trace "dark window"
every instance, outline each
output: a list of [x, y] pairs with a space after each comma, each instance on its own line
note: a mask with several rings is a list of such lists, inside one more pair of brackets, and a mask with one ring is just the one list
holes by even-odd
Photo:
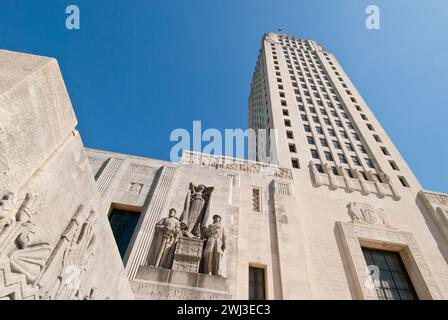
[[341, 147], [338, 141], [334, 140], [333, 139], [333, 144], [336, 149], [341, 149]]
[[316, 159], [320, 159], [319, 156], [319, 155], [316, 149], [311, 149], [311, 152], [312, 158]]
[[314, 145], [315, 143], [314, 138], [310, 136], [307, 136], [307, 139], [308, 143]]
[[249, 267], [249, 300], [266, 300], [265, 279], [265, 270], [261, 268], [251, 267]]
[[407, 181], [403, 176], [400, 176], [398, 177], [401, 183], [404, 187], [410, 187]]
[[291, 160], [292, 162], [292, 167], [296, 169], [297, 169], [301, 168], [299, 167], [299, 163], [297, 159], [293, 159]]
[[354, 178], [352, 171], [350, 169], [346, 169], [346, 171], [347, 175], [351, 178]]
[[110, 222], [113, 233], [121, 256], [123, 258], [125, 254], [134, 232], [136, 226], [140, 216], [140, 214], [138, 213], [121, 210], [113, 209], [110, 218]]
[[345, 144], [347, 149], [350, 151], [354, 151], [353, 147], [351, 143], [347, 143]]
[[390, 155], [390, 154], [386, 147], [381, 147], [381, 149], [384, 155]]
[[287, 131], [286, 134], [288, 139], [293, 139], [293, 132], [291, 131]]
[[311, 129], [309, 125], [304, 125], [304, 128], [305, 132], [311, 132]]
[[334, 175], [338, 176], [339, 174], [339, 173], [336, 167], [331, 167], [331, 169]]
[[342, 154], [338, 154], [339, 161], [342, 163], [347, 163], [347, 161], [346, 157]]
[[326, 160], [329, 161], [333, 161], [333, 158], [330, 152], [326, 151], [324, 152]]
[[352, 156], [352, 160], [355, 165], [360, 166], [361, 166], [361, 164], [358, 157], [354, 156]]
[[296, 146], [293, 144], [289, 144], [289, 151], [292, 153], [296, 153]]
[[324, 147], [328, 147], [328, 144], [326, 139], [321, 138], [320, 141], [322, 146]]
[[366, 158], [365, 160], [367, 164], [367, 166], [374, 169], [375, 167], [371, 159]]
[[368, 266], [374, 265], [379, 268], [378, 280], [379, 280], [376, 290], [379, 300], [418, 300], [418, 297], [405, 267], [399, 253], [381, 250], [366, 248], [362, 248], [362, 250]]
[[394, 170], [399, 171], [399, 169], [397, 165], [394, 161], [390, 160], [389, 161], [389, 162], [391, 166]]

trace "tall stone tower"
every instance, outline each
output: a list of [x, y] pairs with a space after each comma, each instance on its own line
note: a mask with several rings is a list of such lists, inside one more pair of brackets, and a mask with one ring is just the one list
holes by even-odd
[[[446, 275], [447, 245], [440, 235], [447, 233], [447, 196], [422, 191], [420, 183], [334, 56], [325, 50], [317, 42], [280, 34], [266, 33], [263, 38], [253, 76], [249, 101], [249, 127], [253, 129], [274, 129], [275, 134], [257, 134], [249, 143], [249, 156], [252, 161], [278, 162], [278, 166], [293, 169], [294, 187], [298, 211], [291, 214], [302, 226], [288, 236], [303, 240], [307, 271], [310, 276], [307, 282], [313, 297], [339, 297], [344, 291], [344, 276], [338, 270], [343, 262], [346, 277], [354, 279], [354, 297], [390, 299], [441, 297], [441, 291], [427, 283], [423, 292], [417, 289], [424, 281], [426, 267], [421, 267], [419, 277], [412, 274], [419, 268], [417, 260], [424, 260], [420, 253], [412, 252], [418, 244], [434, 270], [442, 266]], [[380, 286], [371, 290], [364, 285], [367, 265], [378, 266], [380, 281], [392, 286], [393, 291]], [[384, 277], [391, 277], [391, 263], [381, 263], [388, 259], [401, 266], [400, 280], [387, 282]], [[349, 215], [352, 221], [348, 224], [344, 222]]]

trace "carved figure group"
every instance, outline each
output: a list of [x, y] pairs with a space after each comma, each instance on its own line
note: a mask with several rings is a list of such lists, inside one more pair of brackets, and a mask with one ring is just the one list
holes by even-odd
[[[202, 269], [204, 273], [212, 275], [221, 275], [221, 267], [226, 246], [226, 238], [221, 216], [215, 214], [212, 218], [213, 222], [208, 225], [212, 196], [214, 188], [203, 185], [195, 185], [190, 183], [188, 192], [186, 197], [183, 211], [179, 220], [176, 216], [176, 211], [174, 208], [170, 209], [168, 217], [162, 219], [155, 225], [156, 233], [150, 255], [150, 264], [156, 267], [167, 268], [172, 268], [174, 259], [178, 256], [184, 257], [189, 252], [188, 248], [181, 247], [187, 245], [189, 240], [196, 243], [191, 247], [196, 247], [198, 241], [202, 241], [199, 254], [202, 258], [198, 263], [202, 262]], [[182, 265], [177, 259], [175, 265]], [[187, 264], [192, 262], [186, 260]], [[179, 242], [180, 237], [183, 241]]]

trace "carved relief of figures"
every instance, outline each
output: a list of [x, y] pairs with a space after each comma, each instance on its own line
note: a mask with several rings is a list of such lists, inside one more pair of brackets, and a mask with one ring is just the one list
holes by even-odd
[[348, 212], [352, 221], [356, 223], [363, 223], [380, 225], [389, 226], [389, 225], [386, 219], [385, 214], [383, 209], [375, 209], [370, 205], [366, 203], [353, 202], [347, 205], [347, 209], [348, 207]]
[[267, 175], [285, 179], [291, 179], [293, 178], [291, 169], [281, 168], [274, 165], [265, 164], [241, 160], [237, 160], [228, 158], [198, 153], [185, 152], [182, 159], [183, 163], [198, 165], [209, 167], [217, 169], [221, 168], [225, 169], [241, 171], [251, 173]]
[[181, 224], [184, 231], [184, 236], [191, 237], [192, 234], [195, 237], [200, 238], [201, 234], [200, 233], [202, 226], [207, 223], [208, 218], [212, 192], [213, 192], [214, 188], [212, 187], [207, 188], [206, 186], [202, 185], [195, 186], [194, 184], [190, 183], [189, 187], [189, 191], [186, 197], [185, 202], [184, 209], [180, 219]]
[[154, 266], [158, 267], [169, 268], [171, 267], [174, 251], [175, 246], [174, 245], [181, 231], [179, 219], [176, 216], [176, 210], [173, 208], [169, 210], [169, 216], [162, 219], [157, 223], [156, 228], [159, 237], [156, 250], [154, 255], [156, 258], [154, 262]]
[[207, 239], [206, 245], [203, 253], [204, 261], [204, 273], [212, 275], [222, 275], [220, 270], [223, 256], [226, 246], [226, 237], [224, 228], [222, 225], [222, 218], [218, 215], [213, 215], [213, 223], [208, 226], [203, 232]]
[[85, 219], [82, 205], [78, 210], [56, 246], [53, 248], [45, 231], [34, 224], [32, 220], [37, 213], [37, 195], [29, 192], [17, 210], [13, 195], [4, 196], [0, 208], [1, 217], [0, 242], [0, 270], [5, 276], [0, 282], [0, 299], [75, 299], [79, 285], [82, 280], [82, 276], [92, 260], [95, 244], [95, 238], [93, 228], [96, 220], [95, 211], [91, 211]]

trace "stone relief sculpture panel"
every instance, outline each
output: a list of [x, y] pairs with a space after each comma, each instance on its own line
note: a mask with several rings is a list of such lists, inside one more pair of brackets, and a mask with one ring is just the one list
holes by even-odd
[[387, 222], [385, 214], [383, 209], [375, 209], [370, 205], [366, 203], [352, 202], [347, 205], [348, 211], [350, 217], [352, 222], [357, 223], [364, 223], [368, 224], [381, 225], [385, 226], [390, 227], [389, 223]]
[[0, 279], [0, 299], [12, 300], [19, 299], [79, 299], [83, 276], [93, 261], [96, 244], [94, 230], [96, 219], [95, 211], [91, 211], [86, 215], [86, 210], [82, 205], [78, 209], [55, 246], [51, 244], [45, 230], [35, 225], [33, 219], [39, 212], [38, 208], [37, 195], [33, 193], [28, 193], [21, 203], [17, 203], [15, 194], [7, 193], [0, 202], [0, 273], [4, 275]]
[[185, 200], [183, 211], [179, 219], [176, 216], [176, 211], [174, 208], [170, 209], [168, 217], [161, 219], [156, 226], [156, 235], [152, 243], [149, 258], [149, 264], [156, 267], [196, 273], [200, 271], [210, 275], [221, 276], [221, 268], [224, 252], [226, 247], [224, 227], [222, 224], [222, 217], [218, 215], [213, 215], [213, 222], [207, 225], [209, 220], [212, 195], [215, 187], [207, 187], [201, 184], [196, 186], [192, 183], [190, 183]]

